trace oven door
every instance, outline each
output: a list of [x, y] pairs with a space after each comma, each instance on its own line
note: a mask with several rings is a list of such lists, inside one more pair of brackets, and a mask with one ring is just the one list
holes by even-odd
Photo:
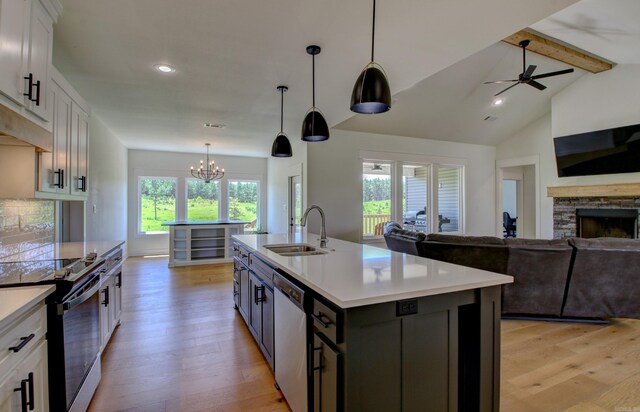
[[84, 381], [98, 357], [100, 348], [99, 298], [100, 276], [96, 275], [78, 290], [66, 298], [59, 307], [62, 311], [65, 383], [66, 397], [66, 408], [69, 410], [80, 390]]

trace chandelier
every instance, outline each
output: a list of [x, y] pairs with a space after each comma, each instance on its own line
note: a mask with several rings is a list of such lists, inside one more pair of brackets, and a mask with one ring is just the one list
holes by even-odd
[[209, 149], [210, 143], [205, 143], [207, 149], [206, 158], [206, 167], [202, 159], [200, 162], [200, 166], [196, 169], [191, 165], [191, 173], [193, 177], [200, 179], [205, 181], [205, 183], [209, 183], [213, 180], [217, 180], [221, 179], [224, 175], [224, 169], [220, 169], [215, 166], [215, 162], [209, 160]]

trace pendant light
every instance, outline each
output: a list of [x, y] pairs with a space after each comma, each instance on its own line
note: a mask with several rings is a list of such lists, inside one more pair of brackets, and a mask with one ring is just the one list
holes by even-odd
[[322, 114], [315, 105], [315, 55], [320, 54], [321, 48], [316, 45], [311, 45], [306, 48], [308, 54], [312, 55], [312, 106], [305, 116], [302, 126], [301, 135], [301, 140], [309, 142], [314, 142], [325, 141], [329, 139], [329, 129], [327, 123]]
[[292, 157], [292, 148], [288, 138], [283, 131], [283, 98], [284, 92], [288, 91], [288, 86], [278, 86], [277, 89], [281, 94], [281, 129], [274, 141], [272, 147], [272, 151], [271, 156], [276, 157]]
[[384, 71], [381, 66], [374, 61], [375, 18], [375, 13], [376, 1], [373, 0], [373, 25], [372, 34], [371, 61], [363, 70], [359, 76], [353, 88], [351, 99], [351, 111], [364, 114], [374, 114], [386, 112], [391, 108], [391, 96], [389, 84]]

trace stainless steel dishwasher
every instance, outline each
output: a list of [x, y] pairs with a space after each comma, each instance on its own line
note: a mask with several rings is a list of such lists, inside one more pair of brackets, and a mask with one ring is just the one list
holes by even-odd
[[307, 322], [304, 310], [304, 291], [299, 288], [280, 275], [275, 273], [274, 280], [274, 324], [275, 346], [275, 375], [277, 384], [284, 395], [293, 412], [306, 412], [308, 408], [307, 367]]

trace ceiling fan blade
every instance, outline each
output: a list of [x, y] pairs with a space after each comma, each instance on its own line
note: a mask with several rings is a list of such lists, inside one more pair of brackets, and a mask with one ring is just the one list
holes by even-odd
[[519, 83], [520, 85], [519, 81], [518, 83], [516, 83], [510, 86], [496, 94], [493, 96], [497, 96], [518, 85]]
[[494, 84], [503, 83], [518, 82], [519, 80], [515, 79], [517, 80], [505, 80], [491, 81], [485, 82], [482, 84]]
[[525, 72], [524, 72], [523, 76], [526, 77], [530, 77], [533, 72], [534, 72], [537, 67], [536, 65], [529, 65], [529, 66]]
[[546, 73], [530, 77], [533, 79], [537, 79], [549, 77], [566, 74], [574, 72], [573, 68], [569, 69], [552, 72]]
[[547, 87], [539, 83], [534, 80], [532, 80], [527, 83], [528, 84], [533, 87], [537, 88], [539, 90], [543, 90]]

